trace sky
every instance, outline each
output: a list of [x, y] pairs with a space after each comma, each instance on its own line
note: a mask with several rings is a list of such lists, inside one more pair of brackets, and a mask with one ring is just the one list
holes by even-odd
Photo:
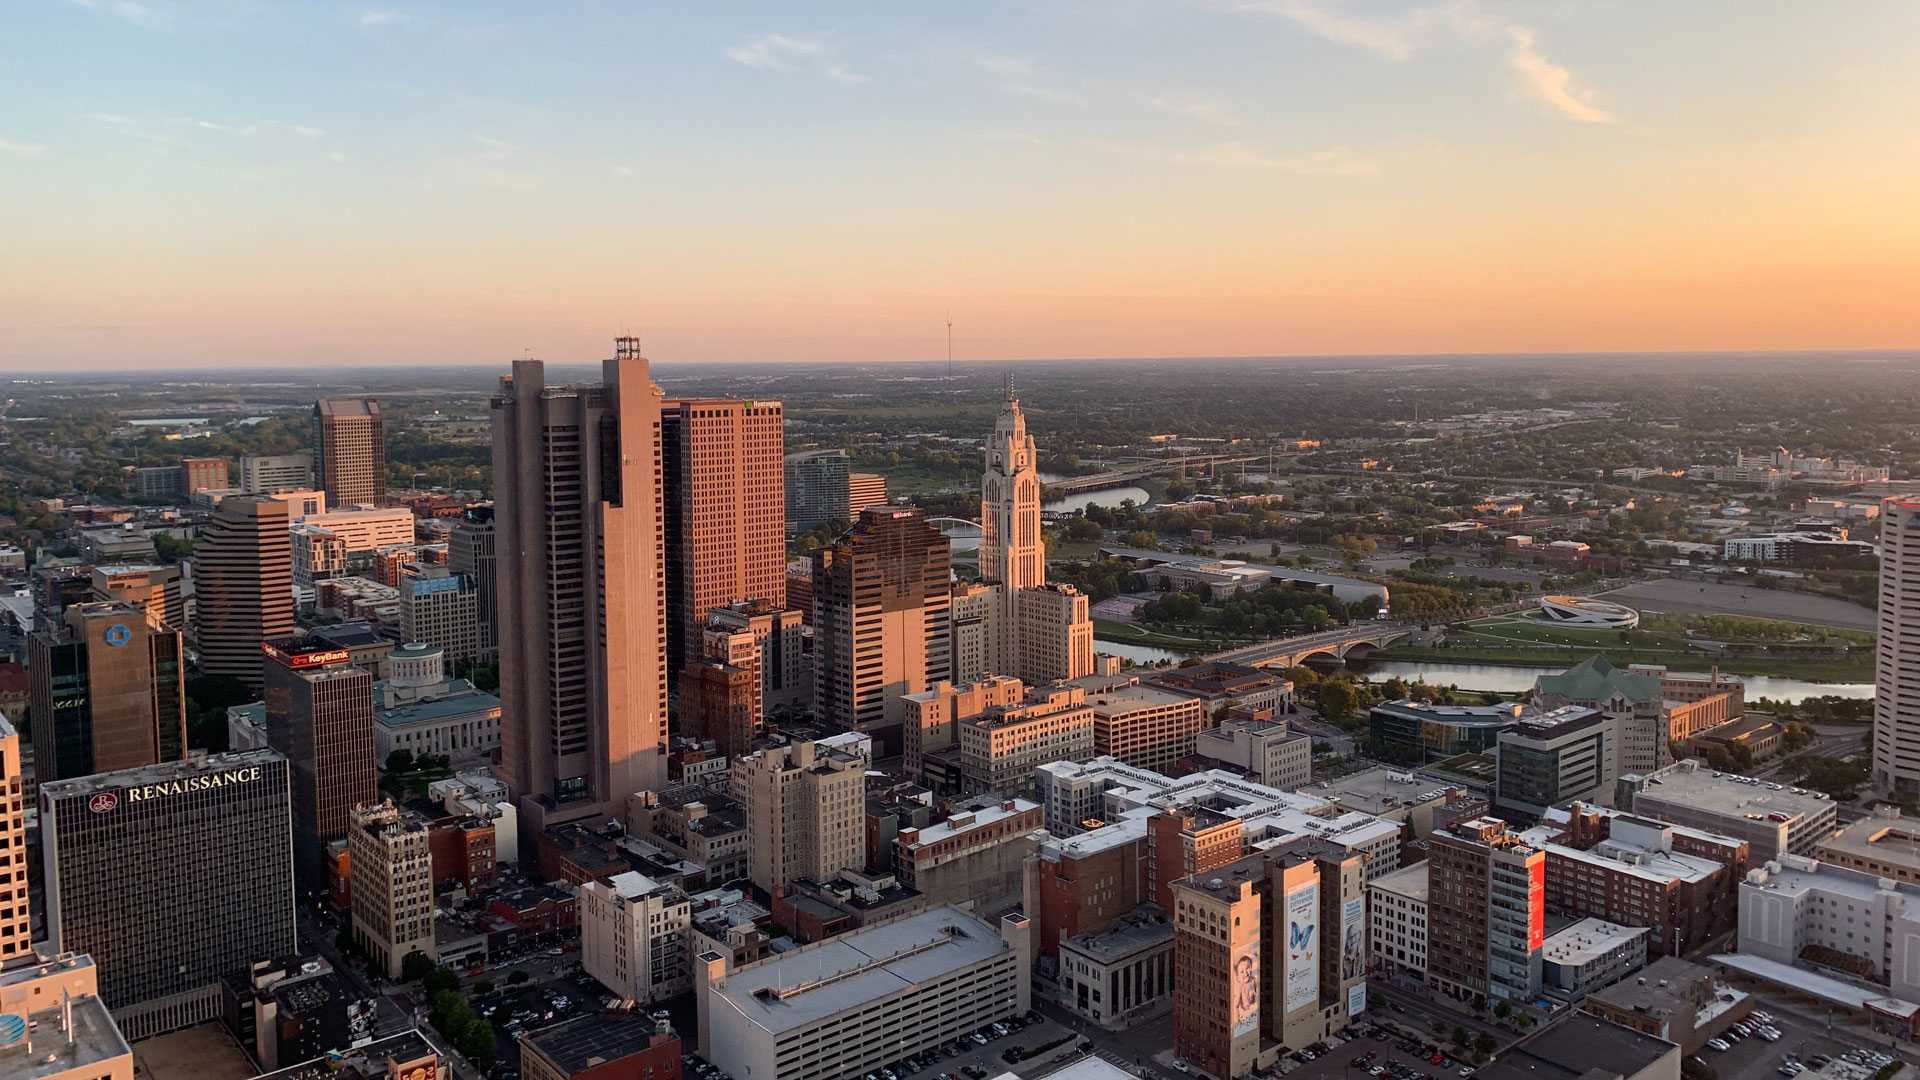
[[1890, 348], [1920, 347], [1920, 10], [1912, 0], [1075, 0], [562, 2], [361, 5], [313, 0], [10, 0], [0, 24], [0, 368], [269, 365], [594, 360], [631, 332], [655, 360], [941, 360], [950, 316], [959, 360], [1083, 357]]

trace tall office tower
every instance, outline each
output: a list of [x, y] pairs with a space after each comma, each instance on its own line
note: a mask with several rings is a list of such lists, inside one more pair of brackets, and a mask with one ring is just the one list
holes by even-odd
[[427, 820], [415, 811], [395, 807], [390, 798], [380, 804], [352, 809], [347, 847], [354, 940], [392, 979], [400, 977], [403, 959], [414, 950], [437, 959], [434, 937], [433, 861]]
[[1174, 883], [1175, 1053], [1202, 1073], [1223, 1080], [1236, 1080], [1275, 1062], [1284, 1048], [1312, 1045], [1347, 1027], [1366, 1008], [1365, 857], [1320, 837], [1305, 837]]
[[673, 672], [704, 655], [702, 635], [709, 610], [738, 600], [759, 599], [779, 608], [785, 605], [786, 557], [784, 534], [783, 413], [781, 402], [712, 398], [663, 401], [662, 406], [663, 499], [665, 518], [669, 670]]
[[507, 781], [521, 804], [521, 829], [534, 836], [548, 824], [602, 815], [634, 792], [664, 787], [667, 722], [665, 577], [662, 502], [661, 397], [635, 338], [620, 338], [599, 384], [548, 387], [540, 361], [516, 361], [492, 401], [498, 622], [503, 729], [502, 762]]
[[923, 692], [936, 682], [950, 679], [949, 544], [917, 508], [880, 507], [863, 510], [853, 528], [832, 546], [812, 551], [814, 602], [816, 714], [874, 736], [879, 757], [897, 757], [903, 750], [901, 727], [906, 711], [901, 695]]
[[192, 560], [201, 673], [205, 675], [232, 676], [256, 688], [262, 684], [261, 642], [294, 634], [289, 505], [265, 496], [242, 495], [224, 499], [196, 545]]
[[403, 640], [440, 646], [450, 660], [465, 662], [481, 660], [483, 638], [478, 606], [478, 591], [472, 579], [445, 566], [408, 562], [405, 566], [399, 585], [401, 612], [400, 624]]
[[1070, 586], [1045, 584], [1045, 547], [1041, 529], [1041, 491], [1035, 447], [1009, 379], [1003, 408], [985, 448], [981, 492], [982, 539], [979, 549], [980, 583], [957, 583], [953, 610], [958, 678], [976, 678], [988, 673], [1017, 677], [1031, 684], [1083, 677], [1093, 673], [1093, 630], [1087, 598]]
[[861, 869], [865, 860], [865, 811], [864, 778], [868, 760], [841, 743], [801, 741], [750, 753], [732, 762], [732, 786], [747, 810], [749, 875], [755, 885], [777, 896], [794, 880], [830, 881], [843, 868]]
[[223, 979], [262, 959], [289, 955], [296, 946], [287, 760], [271, 749], [208, 756], [40, 785], [41, 835], [49, 941], [61, 951], [91, 953], [99, 966], [101, 995], [129, 1037], [140, 1039], [220, 1016]]
[[345, 539], [332, 530], [313, 525], [297, 524], [290, 528], [291, 579], [293, 584], [303, 589], [313, 589], [321, 582], [337, 577], [349, 576], [350, 555]]
[[91, 598], [91, 567], [86, 564], [34, 568], [32, 573], [31, 587], [35, 619], [33, 628], [46, 629], [62, 625], [64, 612], [69, 604], [86, 601]]
[[326, 493], [330, 506], [347, 508], [363, 505], [382, 508], [386, 501], [385, 419], [377, 402], [370, 399], [320, 399], [313, 409], [314, 480]]
[[744, 600], [707, 611], [704, 656], [753, 670], [761, 715], [787, 711], [806, 712], [811, 703], [812, 683], [807, 664], [803, 613], [759, 600]]
[[1902, 795], [1920, 794], [1920, 658], [1920, 583], [1920, 501], [1890, 498], [1883, 503], [1880, 518], [1880, 557], [1875, 712], [1872, 749], [1873, 785], [1877, 790]]
[[978, 552], [981, 577], [1013, 589], [1031, 588], [1045, 583], [1045, 559], [1040, 527], [1041, 485], [1037, 471], [1037, 454], [1009, 376], [1004, 404], [984, 451], [986, 467], [982, 479], [981, 539]]
[[142, 565], [93, 567], [91, 577], [92, 598], [97, 601], [122, 601], [138, 609], [152, 622], [169, 629], [180, 629], [186, 625], [180, 570], [178, 566]]
[[296, 636], [261, 644], [266, 657], [265, 724], [268, 743], [290, 762], [295, 840], [299, 869], [310, 880], [321, 880], [326, 845], [346, 837], [354, 808], [377, 799], [373, 674], [352, 664], [350, 654], [328, 642]]
[[448, 568], [454, 572], [465, 575], [474, 582], [479, 622], [481, 659], [490, 661], [496, 656], [499, 638], [496, 610], [497, 580], [495, 558], [494, 508], [490, 505], [469, 507], [456, 521], [448, 537]]
[[182, 759], [186, 754], [186, 721], [182, 643], [179, 631], [154, 626], [138, 608], [120, 602], [86, 602], [67, 607], [61, 627], [35, 632], [28, 640], [36, 774], [41, 781], [71, 778]]
[[1428, 917], [1428, 982], [1433, 986], [1463, 999], [1477, 996], [1526, 1002], [1538, 996], [1542, 984], [1545, 899], [1546, 851], [1521, 841], [1499, 818], [1477, 818], [1431, 834]]
[[306, 453], [286, 455], [243, 455], [240, 460], [241, 486], [243, 491], [251, 493], [269, 493], [313, 488], [313, 455]]
[[29, 912], [28, 849], [23, 806], [22, 742], [6, 716], [0, 714], [0, 967], [31, 951], [31, 924]]
[[754, 670], [715, 659], [704, 659], [683, 667], [678, 686], [679, 719], [682, 734], [714, 741], [721, 755], [731, 758], [751, 751], [753, 741], [763, 730]]
[[850, 519], [851, 515], [848, 505], [850, 459], [844, 451], [835, 449], [797, 452], [784, 458], [785, 515], [787, 532], [795, 533], [804, 532], [824, 524]]

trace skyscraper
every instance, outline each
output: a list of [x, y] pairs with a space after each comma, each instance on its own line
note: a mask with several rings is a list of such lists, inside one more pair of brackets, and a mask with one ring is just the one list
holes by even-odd
[[241, 488], [251, 493], [270, 493], [311, 488], [313, 484], [313, 456], [307, 453], [285, 455], [243, 455], [240, 460]]
[[1891, 499], [1884, 501], [1880, 518], [1880, 557], [1875, 712], [1872, 747], [1873, 786], [1880, 791], [1904, 795], [1920, 794], [1920, 661], [1912, 658], [1920, 652], [1920, 500]]
[[1009, 376], [1003, 408], [985, 448], [985, 470], [982, 477], [981, 539], [978, 552], [981, 577], [1015, 590], [1038, 586], [1045, 582], [1044, 548], [1040, 531], [1041, 490], [1034, 441], [1027, 431], [1023, 415]]
[[220, 1016], [224, 979], [263, 958], [283, 957], [296, 948], [287, 762], [271, 749], [208, 756], [40, 785], [41, 835], [49, 941], [63, 951], [91, 953], [99, 966], [101, 995], [128, 1036], [140, 1039]]
[[185, 701], [182, 645], [180, 632], [152, 623], [141, 610], [123, 602], [103, 601], [73, 604], [65, 610], [61, 627], [37, 631], [28, 639], [36, 773], [43, 782], [178, 760], [186, 755]]
[[311, 637], [294, 637], [262, 644], [265, 655], [265, 725], [269, 744], [290, 763], [295, 844], [301, 873], [313, 881], [322, 872], [325, 845], [346, 836], [354, 808], [377, 799], [377, 764], [375, 757], [373, 678], [369, 672], [353, 665], [348, 651]]
[[922, 692], [950, 677], [949, 573], [950, 553], [948, 539], [926, 522], [924, 512], [916, 508], [880, 507], [863, 510], [853, 528], [834, 545], [812, 551], [815, 643], [815, 710], [823, 717], [874, 736], [877, 757], [897, 757], [903, 750], [902, 724], [907, 710], [902, 695]]
[[1070, 586], [1045, 583], [1045, 551], [1041, 528], [1041, 490], [1035, 446], [1009, 378], [1002, 410], [985, 447], [981, 491], [982, 539], [978, 550], [981, 584], [958, 583], [954, 588], [955, 678], [969, 680], [995, 674], [1016, 677], [1033, 684], [1082, 677], [1093, 672], [1093, 631], [1087, 598]]
[[262, 684], [261, 642], [294, 634], [289, 504], [265, 496], [237, 496], [224, 499], [194, 548], [193, 563], [201, 673], [235, 677], [256, 688]]
[[474, 582], [479, 623], [481, 658], [492, 660], [496, 654], [498, 638], [496, 603], [497, 582], [495, 558], [494, 509], [490, 504], [468, 508], [455, 523], [448, 537], [448, 566], [451, 571], [468, 576]]
[[849, 519], [849, 457], [843, 450], [828, 449], [797, 452], [784, 459], [785, 514], [787, 531], [795, 533], [803, 532], [833, 521]]
[[777, 608], [784, 605], [786, 574], [784, 531], [783, 412], [781, 402], [713, 398], [663, 401], [662, 408], [663, 498], [665, 518], [669, 669], [675, 672], [704, 655], [702, 633], [709, 610], [738, 600], [761, 599]]
[[384, 507], [386, 494], [386, 465], [384, 448], [385, 420], [377, 401], [349, 398], [317, 400], [313, 413], [314, 474], [331, 507], [350, 508], [359, 505]]
[[0, 967], [31, 951], [31, 923], [29, 911], [28, 850], [23, 804], [22, 746], [18, 733], [4, 715], [0, 715], [0, 852], [4, 852], [4, 863], [10, 870], [0, 882]]
[[667, 711], [665, 578], [662, 502], [661, 396], [635, 338], [620, 338], [598, 384], [547, 387], [541, 361], [516, 361], [492, 401], [498, 625], [503, 727], [502, 766], [520, 805], [522, 828], [536, 833], [547, 824], [599, 815], [631, 793], [664, 786]]

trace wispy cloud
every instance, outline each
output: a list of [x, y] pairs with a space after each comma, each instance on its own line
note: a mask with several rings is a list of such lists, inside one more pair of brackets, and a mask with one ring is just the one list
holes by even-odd
[[118, 126], [137, 126], [140, 122], [134, 118], [116, 114], [90, 112], [82, 114], [82, 118], [99, 122], [111, 124]]
[[1277, 155], [1254, 144], [1242, 141], [1222, 142], [1194, 148], [1168, 147], [1144, 143], [1091, 140], [1086, 144], [1089, 149], [1146, 163], [1192, 168], [1226, 168], [1303, 175], [1373, 175], [1376, 166], [1346, 146], [1294, 155]]
[[0, 140], [0, 153], [21, 157], [37, 156], [47, 149], [44, 144], [19, 142], [4, 140]]
[[1541, 54], [1536, 31], [1484, 11], [1475, 0], [1451, 0], [1386, 16], [1358, 14], [1347, 0], [1198, 0], [1211, 8], [1284, 17], [1328, 39], [1401, 61], [1437, 39], [1505, 46], [1507, 64], [1521, 79], [1521, 89], [1571, 118], [1591, 123], [1613, 123], [1615, 118], [1592, 102], [1589, 93], [1575, 88], [1572, 72]]
[[95, 12], [117, 16], [144, 27], [155, 28], [163, 26], [166, 21], [164, 16], [147, 5], [129, 0], [67, 0], [71, 5]]
[[727, 48], [724, 53], [729, 59], [751, 68], [784, 73], [810, 71], [842, 83], [855, 84], [868, 82], [868, 77], [853, 70], [839, 59], [840, 46], [831, 36], [822, 34], [788, 35], [774, 33], [760, 35], [747, 41]]
[[620, 164], [613, 167], [611, 171], [614, 175], [624, 177], [630, 177], [635, 175], [635, 171], [630, 165]]
[[1512, 24], [1505, 29], [1513, 45], [1507, 57], [1511, 66], [1541, 98], [1564, 114], [1578, 120], [1591, 123], [1614, 123], [1614, 118], [1610, 114], [1584, 100], [1585, 95], [1573, 88], [1569, 69], [1547, 60], [1536, 48], [1536, 34], [1532, 30]]
[[1151, 98], [1152, 105], [1162, 111], [1191, 119], [1210, 126], [1221, 127], [1241, 127], [1241, 121], [1231, 115], [1224, 103], [1214, 100], [1178, 98], [1164, 95]]
[[413, 16], [406, 11], [389, 8], [365, 8], [358, 17], [358, 24], [362, 29], [371, 30], [387, 27], [408, 25], [413, 22]]
[[470, 137], [482, 148], [479, 156], [487, 160], [499, 160], [518, 154], [522, 148], [517, 144], [483, 135], [475, 134]]
[[[278, 135], [293, 135], [304, 139], [315, 140], [325, 137], [326, 130], [316, 127], [294, 124], [272, 119], [261, 119], [242, 124], [235, 124], [190, 118], [181, 117], [171, 119], [169, 123], [241, 136]], [[116, 117], [107, 122], [130, 125], [138, 122], [128, 118]]]
[[1045, 140], [1029, 133], [1016, 131], [988, 131], [978, 133], [978, 137], [993, 142], [1038, 146], [1045, 145]]
[[1057, 87], [1030, 61], [1008, 56], [988, 56], [977, 59], [979, 66], [999, 79], [1003, 90], [1009, 93], [1057, 104], [1078, 107], [1090, 104], [1085, 95]]

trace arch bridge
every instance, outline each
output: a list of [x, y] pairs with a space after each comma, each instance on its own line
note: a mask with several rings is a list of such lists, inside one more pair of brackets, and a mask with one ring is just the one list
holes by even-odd
[[1413, 624], [1381, 621], [1354, 624], [1326, 631], [1273, 640], [1205, 656], [1208, 662], [1230, 663], [1248, 667], [1287, 667], [1299, 665], [1336, 666], [1345, 663], [1349, 657], [1360, 657], [1405, 639], [1414, 629]]

